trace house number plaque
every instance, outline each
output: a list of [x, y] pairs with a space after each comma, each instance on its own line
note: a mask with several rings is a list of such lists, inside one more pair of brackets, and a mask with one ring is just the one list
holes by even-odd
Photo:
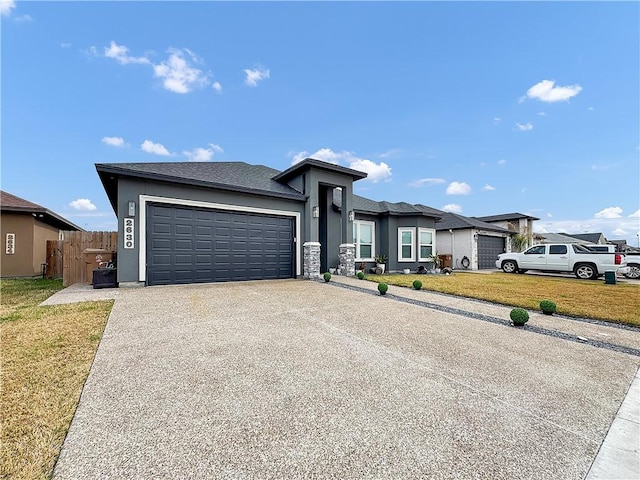
[[135, 246], [134, 241], [134, 218], [124, 218], [124, 249], [134, 249]]

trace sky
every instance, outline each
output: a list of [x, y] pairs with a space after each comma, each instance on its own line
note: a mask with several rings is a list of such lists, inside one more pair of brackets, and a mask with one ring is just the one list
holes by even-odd
[[284, 170], [307, 156], [368, 172], [368, 178], [354, 183], [354, 193], [379, 201], [418, 203], [471, 217], [517, 212], [537, 217], [534, 231], [565, 233], [602, 232], [609, 240], [622, 239], [635, 246], [640, 244], [640, 2], [387, 2], [43, 2], [0, 0], [1, 26], [1, 189], [46, 207], [88, 230], [117, 230], [117, 221], [95, 170], [95, 163], [190, 161], [240, 161]]

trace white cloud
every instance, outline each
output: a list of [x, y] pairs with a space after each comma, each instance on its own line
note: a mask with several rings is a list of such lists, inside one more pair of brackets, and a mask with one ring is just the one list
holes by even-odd
[[471, 193], [471, 186], [464, 182], [451, 182], [447, 188], [445, 192], [449, 195], [467, 195]]
[[442, 210], [446, 212], [456, 213], [460, 213], [462, 212], [462, 208], [460, 205], [456, 204], [448, 204], [444, 206], [443, 205]]
[[124, 147], [125, 145], [124, 139], [121, 137], [102, 137], [102, 142], [110, 146], [117, 147]]
[[69, 48], [73, 45], [71, 43], [67, 42], [62, 42], [60, 45], [61, 48]]
[[197, 68], [192, 66], [188, 61], [197, 62], [201, 62], [194, 53], [187, 49], [181, 50], [172, 48], [168, 50], [170, 54], [168, 59], [158, 65], [154, 65], [154, 75], [162, 79], [164, 88], [175, 93], [183, 94], [188, 93], [195, 87], [205, 85], [208, 81], [207, 75]]
[[348, 167], [368, 174], [367, 179], [375, 183], [382, 180], [389, 181], [392, 175], [390, 166], [384, 162], [376, 163], [370, 160], [358, 157], [349, 151], [335, 152], [328, 148], [323, 148], [310, 155], [306, 150], [292, 155], [293, 159], [292, 166], [307, 158], [312, 158], [334, 164], [342, 164]]
[[7, 16], [7, 17], [11, 15], [11, 11], [16, 7], [15, 1], [13, 0], [0, 0], [0, 15], [3, 16]]
[[501, 166], [506, 164], [507, 162], [507, 160], [502, 159], [498, 161], [497, 164]]
[[251, 87], [256, 87], [258, 82], [266, 79], [270, 78], [270, 71], [261, 66], [257, 66], [255, 70], [249, 69], [243, 70], [245, 74], [245, 84]]
[[499, 124], [502, 120], [502, 118], [500, 117], [494, 117], [493, 120], [494, 125], [495, 125]]
[[105, 57], [114, 59], [119, 63], [123, 65], [132, 64], [151, 64], [150, 60], [146, 57], [136, 57], [128, 55], [129, 50], [126, 46], [118, 45], [114, 41], [110, 41], [110, 46], [104, 48], [104, 53]]
[[157, 155], [166, 156], [171, 156], [170, 152], [161, 144], [153, 142], [149, 140], [145, 140], [141, 145], [141, 149], [146, 152]]
[[183, 154], [187, 157], [189, 162], [203, 162], [210, 161], [213, 157], [215, 153], [220, 153], [224, 151], [219, 145], [213, 144], [209, 144], [209, 148], [205, 148], [199, 147], [191, 151], [183, 151]]
[[609, 219], [614, 218], [620, 218], [623, 211], [622, 208], [618, 207], [608, 207], [596, 213], [595, 212], [594, 218], [605, 218]]
[[546, 116], [546, 112], [540, 111], [542, 112], [538, 112], [537, 115], [540, 116]]
[[28, 22], [33, 21], [33, 17], [27, 14], [25, 14], [14, 18], [14, 21], [20, 23], [24, 23]]
[[446, 183], [446, 180], [441, 178], [423, 178], [409, 183], [408, 186], [412, 187], [417, 188], [424, 186], [432, 186], [440, 184]]
[[528, 122], [525, 124], [516, 123], [516, 129], [519, 131], [528, 131], [533, 130], [534, 127], [532, 123]]
[[391, 168], [386, 163], [382, 162], [378, 164], [368, 159], [353, 159], [349, 165], [349, 168], [356, 170], [365, 172], [368, 174], [367, 179], [375, 183], [376, 183], [382, 180], [389, 181], [391, 176]]
[[89, 199], [83, 198], [79, 198], [69, 203], [69, 206], [76, 210], [85, 211], [93, 211], [98, 209]]
[[551, 103], [561, 101], [567, 101], [578, 94], [582, 91], [582, 87], [578, 84], [567, 86], [556, 86], [554, 80], [544, 80], [527, 89], [526, 97], [539, 100], [544, 102]]
[[591, 106], [586, 109], [589, 111], [593, 111], [595, 110], [594, 107]]
[[629, 218], [640, 218], [640, 209], [635, 212], [629, 215]]
[[217, 92], [220, 93], [222, 90], [222, 86], [219, 82], [215, 82], [212, 84], [212, 88]]
[[488, 184], [484, 184], [486, 185], [482, 188], [482, 190], [487, 191], [495, 191], [496, 189], [496, 188]]
[[640, 232], [640, 222], [637, 218], [616, 217], [610, 218], [571, 219], [545, 220], [534, 222], [534, 232], [539, 233], [548, 233], [548, 232], [573, 234], [602, 232], [608, 240], [619, 239], [626, 239], [628, 244], [636, 245], [638, 240], [635, 234]]

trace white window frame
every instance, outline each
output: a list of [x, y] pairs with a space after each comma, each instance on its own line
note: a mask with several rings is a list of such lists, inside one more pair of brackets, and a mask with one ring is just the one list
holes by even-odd
[[[416, 258], [416, 227], [398, 227], [398, 262], [415, 262]], [[411, 249], [411, 257], [407, 258], [402, 256], [402, 234], [406, 232], [410, 232], [412, 236]]]
[[432, 244], [424, 244], [432, 247], [432, 254], [436, 254], [436, 233], [435, 229], [427, 228], [418, 228], [417, 245], [419, 262], [424, 262], [428, 261], [431, 257], [421, 257], [421, 247], [424, 245], [420, 242], [421, 233], [425, 232], [427, 233], [431, 233], [432, 237]]
[[[374, 221], [360, 220], [354, 220], [353, 224], [355, 229], [357, 229], [357, 234], [354, 238], [354, 243], [356, 247], [356, 256], [355, 261], [374, 261], [375, 249], [375, 241], [376, 235], [375, 229], [376, 225]], [[371, 226], [372, 231], [372, 235], [371, 252], [372, 256], [363, 258], [360, 255], [360, 244], [359, 239], [361, 238], [360, 231], [360, 226], [364, 224]], [[356, 243], [356, 237], [359, 240]]]

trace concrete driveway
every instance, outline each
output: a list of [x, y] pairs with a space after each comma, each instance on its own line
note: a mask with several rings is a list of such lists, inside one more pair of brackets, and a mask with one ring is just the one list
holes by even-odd
[[56, 479], [161, 478], [400, 478], [584, 479], [640, 365], [638, 356], [472, 318], [459, 312], [454, 314], [320, 282], [290, 280], [120, 290], [54, 474]]

